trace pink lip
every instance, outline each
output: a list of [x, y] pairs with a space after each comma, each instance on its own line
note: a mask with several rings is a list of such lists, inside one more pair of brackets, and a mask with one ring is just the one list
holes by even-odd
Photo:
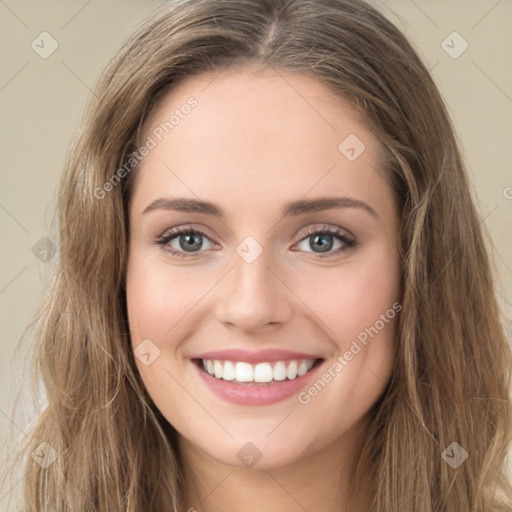
[[264, 362], [272, 362], [294, 360], [301, 360], [320, 359], [320, 356], [296, 352], [280, 349], [267, 349], [255, 352], [238, 349], [226, 349], [199, 354], [191, 358], [192, 359], [227, 360], [245, 362], [253, 364], [256, 364]]
[[318, 371], [322, 364], [317, 364], [306, 374], [293, 380], [285, 380], [265, 385], [253, 383], [249, 384], [235, 383], [231, 381], [226, 381], [213, 377], [206, 372], [197, 364], [192, 363], [199, 375], [210, 389], [215, 394], [228, 402], [240, 405], [247, 405], [251, 406], [264, 405], [269, 405], [283, 400], [297, 394], [304, 389]]

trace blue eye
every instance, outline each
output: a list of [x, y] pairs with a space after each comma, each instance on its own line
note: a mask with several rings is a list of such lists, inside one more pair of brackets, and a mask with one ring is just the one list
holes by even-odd
[[[356, 246], [356, 241], [351, 237], [341, 230], [324, 227], [321, 229], [315, 228], [306, 232], [298, 245], [307, 243], [307, 247], [303, 247], [299, 249], [305, 252], [309, 252], [314, 254], [319, 258], [331, 257], [349, 250]], [[178, 227], [158, 238], [155, 243], [161, 246], [167, 252], [174, 256], [181, 258], [191, 257], [196, 253], [200, 253], [202, 249], [208, 249], [217, 245], [201, 230], [188, 228]], [[205, 248], [204, 244], [206, 240], [210, 246]]]
[[172, 231], [162, 236], [156, 240], [156, 243], [160, 245], [174, 256], [181, 257], [187, 257], [187, 252], [192, 254], [201, 250], [205, 239], [211, 244], [214, 245], [213, 243], [205, 233], [197, 229], [181, 228], [177, 228]]
[[298, 245], [306, 243], [310, 251], [303, 247], [301, 250], [314, 253], [321, 258], [329, 257], [346, 251], [356, 246], [356, 241], [339, 229], [333, 229], [325, 227], [321, 229], [313, 229], [308, 231]]

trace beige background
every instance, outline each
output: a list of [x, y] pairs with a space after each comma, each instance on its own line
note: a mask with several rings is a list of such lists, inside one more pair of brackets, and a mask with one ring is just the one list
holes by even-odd
[[[3, 440], [10, 429], [22, 439], [30, 418], [28, 403], [14, 416], [11, 410], [17, 392], [25, 382], [23, 351], [14, 351], [44, 289], [53, 259], [46, 263], [41, 262], [31, 250], [42, 237], [55, 238], [50, 223], [59, 173], [85, 103], [101, 68], [129, 33], [158, 6], [156, 2], [88, 1], [47, 1], [27, 2], [0, 0], [0, 52], [1, 164], [0, 215], [2, 244], [0, 274], [0, 306], [1, 316], [0, 345], [0, 435]], [[512, 4], [511, 0], [463, 1], [394, 0], [376, 2], [409, 36], [432, 71], [450, 110], [463, 146], [482, 218], [489, 230], [496, 247], [495, 255], [499, 279], [495, 290], [507, 316], [512, 316], [512, 31]], [[46, 59], [41, 58], [30, 45], [44, 30], [58, 42], [58, 49]], [[457, 58], [453, 58], [444, 51], [441, 43], [455, 30], [470, 46]], [[464, 42], [457, 35], [446, 40], [456, 52]], [[5, 509], [8, 490], [0, 490], [0, 511]], [[27, 394], [24, 389], [19, 400], [26, 401]]]

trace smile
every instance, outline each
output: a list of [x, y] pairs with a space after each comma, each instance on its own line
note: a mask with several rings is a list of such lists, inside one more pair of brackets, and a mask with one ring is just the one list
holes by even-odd
[[243, 361], [238, 361], [211, 359], [199, 359], [200, 363], [204, 371], [213, 377], [227, 381], [232, 381], [238, 383], [249, 383], [266, 384], [274, 382], [279, 382], [287, 380], [294, 380], [308, 373], [313, 367], [317, 360], [311, 359], [304, 360], [296, 359], [287, 361], [265, 362], [261, 362], [257, 364], [253, 364]]

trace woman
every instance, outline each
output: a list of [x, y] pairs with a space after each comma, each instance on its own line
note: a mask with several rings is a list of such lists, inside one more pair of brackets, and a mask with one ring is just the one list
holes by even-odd
[[49, 402], [32, 433], [24, 478], [26, 510], [186, 510], [445, 511], [506, 511], [512, 506], [503, 464], [511, 438], [509, 385], [511, 356], [501, 327], [479, 221], [450, 121], [433, 80], [404, 36], [374, 8], [361, 1], [335, 0], [184, 0], [170, 2], [131, 37], [103, 73], [68, 160], [60, 191], [60, 268], [39, 316], [37, 361]]

